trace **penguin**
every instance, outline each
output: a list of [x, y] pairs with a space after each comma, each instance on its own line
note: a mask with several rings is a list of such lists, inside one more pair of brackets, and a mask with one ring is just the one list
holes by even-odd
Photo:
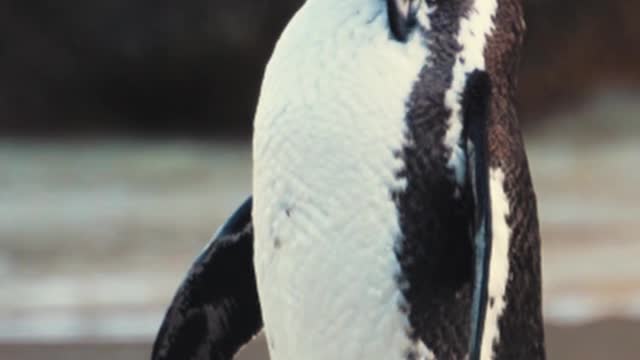
[[271, 359], [545, 359], [541, 293], [540, 240], [535, 196], [515, 107], [516, 74], [524, 31], [522, 0], [307, 0], [283, 31], [266, 68], [254, 121], [252, 194], [217, 232], [192, 266], [165, 315], [153, 347], [152, 359], [230, 359], [256, 334], [264, 329]]

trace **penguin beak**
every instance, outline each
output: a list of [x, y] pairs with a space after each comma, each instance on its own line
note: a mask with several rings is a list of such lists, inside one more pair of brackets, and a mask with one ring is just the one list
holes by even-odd
[[405, 42], [416, 23], [416, 16], [422, 0], [387, 0], [387, 5], [389, 24], [392, 35], [397, 41]]

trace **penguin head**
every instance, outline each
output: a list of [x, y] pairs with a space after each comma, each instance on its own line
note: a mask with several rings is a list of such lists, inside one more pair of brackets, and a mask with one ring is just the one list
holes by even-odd
[[492, 76], [500, 74], [512, 76], [519, 59], [519, 53], [525, 28], [522, 12], [522, 0], [386, 0], [386, 5], [390, 35], [393, 40], [405, 43], [414, 34], [423, 37], [427, 43], [435, 44], [435, 50], [449, 52], [466, 52], [462, 61], [472, 61], [475, 67], [488, 71]]

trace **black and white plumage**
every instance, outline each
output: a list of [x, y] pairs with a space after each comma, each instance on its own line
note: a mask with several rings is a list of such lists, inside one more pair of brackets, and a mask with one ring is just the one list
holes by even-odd
[[519, 0], [308, 0], [288, 25], [276, 47], [265, 74], [255, 120], [253, 204], [245, 204], [199, 258], [173, 301], [154, 347], [153, 359], [228, 359], [264, 325], [271, 359], [486, 359], [543, 359], [544, 353], [540, 285], [539, 240], [535, 199], [513, 102], [516, 69], [524, 28]]
[[166, 359], [213, 359], [218, 360], [229, 359], [263, 327], [252, 262], [253, 256], [253, 231], [251, 223], [251, 197], [245, 201], [216, 233], [210, 242], [196, 259], [176, 294], [168, 310], [153, 347], [152, 358], [157, 360]]

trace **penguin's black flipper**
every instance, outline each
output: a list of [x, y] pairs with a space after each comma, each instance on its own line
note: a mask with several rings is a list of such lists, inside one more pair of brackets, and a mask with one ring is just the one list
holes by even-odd
[[176, 293], [164, 319], [154, 343], [151, 360], [228, 360], [263, 327], [253, 263], [253, 231], [251, 219], [252, 200], [250, 196], [217, 232], [202, 253], [195, 261]]
[[492, 231], [491, 224], [491, 202], [489, 184], [489, 171], [488, 126], [491, 91], [491, 82], [488, 74], [483, 71], [476, 70], [468, 76], [463, 98], [464, 124], [464, 134], [468, 167], [467, 179], [473, 193], [474, 205], [472, 227], [474, 263], [474, 282], [471, 306], [471, 326], [469, 350], [469, 360], [480, 360], [484, 322], [488, 300], [489, 263], [490, 265]]

